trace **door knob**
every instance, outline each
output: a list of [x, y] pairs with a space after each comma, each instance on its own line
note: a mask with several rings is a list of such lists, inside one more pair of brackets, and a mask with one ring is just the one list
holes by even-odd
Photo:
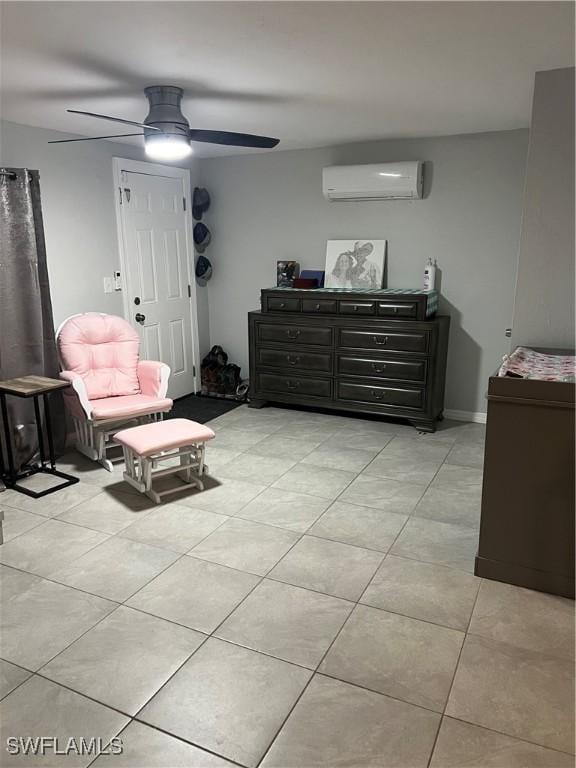
[[138, 296], [134, 298], [134, 304], [138, 306], [141, 302], [140, 297], [138, 297]]
[[136, 313], [135, 318], [136, 322], [137, 322], [143, 325], [146, 318], [144, 317], [146, 316], [141, 313]]

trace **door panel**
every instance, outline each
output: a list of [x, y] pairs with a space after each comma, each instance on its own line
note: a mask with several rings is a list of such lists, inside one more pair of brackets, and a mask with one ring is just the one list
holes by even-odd
[[[175, 399], [194, 392], [191, 300], [188, 294], [189, 277], [186, 220], [183, 204], [183, 179], [122, 171], [122, 182], [124, 193], [121, 209], [126, 265], [125, 288], [131, 324], [139, 331], [142, 341], [141, 358], [160, 360], [171, 367], [168, 394]], [[146, 318], [139, 324], [135, 318], [137, 312]]]

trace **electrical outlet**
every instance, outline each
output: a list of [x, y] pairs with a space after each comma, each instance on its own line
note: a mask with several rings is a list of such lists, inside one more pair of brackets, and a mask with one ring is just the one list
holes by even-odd
[[104, 293], [109, 294], [107, 293], [112, 293], [114, 289], [113, 286], [113, 279], [110, 277], [104, 277], [103, 279], [103, 283]]

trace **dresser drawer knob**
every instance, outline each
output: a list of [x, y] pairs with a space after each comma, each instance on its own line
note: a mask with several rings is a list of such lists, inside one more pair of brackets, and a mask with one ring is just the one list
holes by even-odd
[[300, 381], [296, 381], [286, 380], [286, 385], [289, 390], [293, 390], [297, 389], [300, 385]]
[[386, 369], [386, 365], [384, 364], [379, 365], [373, 362], [372, 366], [373, 370], [378, 373], [382, 373]]
[[289, 354], [285, 356], [287, 361], [290, 365], [297, 365], [300, 361], [300, 357], [298, 356], [293, 356]]
[[296, 330], [287, 330], [286, 333], [289, 339], [294, 339], [298, 338], [301, 332], [302, 331]]
[[284, 309], [286, 306], [285, 302], [281, 302], [280, 305], [279, 305], [281, 309]]
[[377, 391], [373, 390], [371, 390], [371, 394], [376, 400], [380, 400], [384, 399], [386, 395], [386, 391], [384, 390]]
[[321, 305], [319, 303], [315, 305], [315, 308], [318, 312], [321, 308]]
[[378, 336], [374, 335], [373, 338], [374, 342], [378, 345], [386, 345], [388, 341], [388, 336]]

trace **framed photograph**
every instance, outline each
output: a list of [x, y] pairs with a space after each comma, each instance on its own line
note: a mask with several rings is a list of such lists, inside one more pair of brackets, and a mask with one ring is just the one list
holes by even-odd
[[294, 261], [277, 261], [277, 287], [292, 287], [295, 278], [299, 277], [300, 271], [300, 266], [298, 262]]
[[360, 239], [358, 240], [329, 240], [327, 243], [325, 277], [325, 287], [330, 288], [353, 289], [379, 289], [383, 287], [385, 260], [387, 240], [376, 240]]

